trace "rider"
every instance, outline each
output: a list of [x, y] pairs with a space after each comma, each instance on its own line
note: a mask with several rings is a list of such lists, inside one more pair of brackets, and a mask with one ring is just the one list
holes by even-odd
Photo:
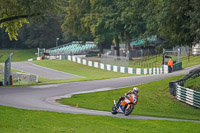
[[138, 102], [138, 98], [139, 94], [137, 93], [139, 93], [139, 89], [136, 87], [134, 87], [133, 90], [131, 90], [124, 94], [126, 95], [121, 97], [120, 98], [117, 104], [118, 106], [119, 104], [122, 100], [125, 100], [125, 96], [126, 98], [129, 94], [133, 94], [134, 96], [134, 104], [137, 104]]

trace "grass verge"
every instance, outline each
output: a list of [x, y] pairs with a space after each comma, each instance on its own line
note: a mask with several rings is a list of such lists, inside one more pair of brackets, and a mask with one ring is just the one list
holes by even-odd
[[11, 60], [14, 62], [21, 61], [27, 61], [27, 60], [36, 56], [35, 53], [38, 51], [35, 49], [26, 49], [24, 50], [0, 50], [0, 56], [1, 54], [0, 62], [5, 62], [5, 60], [9, 57], [10, 53], [14, 52], [13, 53], [13, 55]]
[[58, 133], [62, 132], [71, 133], [86, 133], [84, 132], [91, 133], [114, 133], [112, 132], [118, 133], [127, 132], [125, 133], [137, 132], [144, 133], [149, 132], [147, 133], [163, 132], [176, 133], [181, 131], [181, 133], [189, 133], [187, 132], [198, 133], [200, 130], [200, 123], [188, 122], [162, 121], [154, 120], [140, 120], [128, 119], [116, 118], [105, 116], [78, 115], [64, 113], [60, 113], [43, 111], [35, 111], [18, 109], [10, 107], [0, 106], [0, 132], [5, 133], [21, 132], [36, 133]]
[[[136, 106], [132, 113], [132, 114], [139, 115], [151, 116], [164, 117], [175, 118], [200, 120], [200, 109], [196, 109], [192, 107], [182, 103], [176, 100], [174, 97], [170, 96], [169, 91], [168, 85], [170, 81], [181, 78], [181, 76], [177, 76], [179, 77], [173, 77], [166, 79], [149, 83], [138, 85], [139, 89], [139, 102]], [[114, 99], [118, 100], [119, 97], [129, 90], [133, 88], [131, 87], [126, 87], [128, 88], [123, 88], [121, 89], [94, 93], [82, 94], [74, 95], [70, 98], [59, 99], [58, 101], [63, 104], [66, 104], [74, 106], [77, 104], [82, 108], [86, 108], [90, 109], [97, 110], [111, 111], [111, 109], [113, 105], [113, 101]]]
[[[148, 58], [149, 57], [140, 58], [139, 61], [134, 60], [129, 62], [129, 67], [144, 68], [148, 67], [147, 66], [151, 68], [152, 67], [160, 67], [160, 66], [162, 63], [162, 55], [153, 55], [155, 56], [151, 56]], [[190, 56], [188, 60], [188, 56], [180, 56], [180, 61], [182, 61], [182, 67], [184, 68], [192, 66], [197, 65], [199, 64], [200, 60], [199, 56]], [[176, 60], [177, 57], [171, 56], [175, 58], [172, 58], [173, 61]]]
[[188, 79], [184, 84], [185, 87], [198, 91], [200, 91], [200, 77], [195, 78], [194, 79], [192, 78]]
[[42, 61], [33, 61], [33, 63], [38, 65], [46, 67], [60, 71], [64, 72], [81, 76], [85, 77], [84, 78], [66, 79], [56, 80], [52, 79], [42, 78], [39, 79], [40, 83], [58, 83], [67, 82], [80, 81], [97, 80], [103, 79], [116, 78], [123, 77], [134, 76], [131, 74], [126, 74], [114, 72], [99, 69], [83, 65], [69, 61], [63, 60], [44, 60]]

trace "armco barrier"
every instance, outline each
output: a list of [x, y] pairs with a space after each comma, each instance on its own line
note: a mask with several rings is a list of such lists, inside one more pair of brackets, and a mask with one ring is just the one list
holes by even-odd
[[118, 66], [107, 64], [105, 64], [97, 62], [89, 61], [85, 59], [79, 58], [74, 56], [64, 55], [60, 55], [60, 60], [67, 60], [75, 62], [81, 64], [86, 65], [92, 67], [98, 68], [111, 71], [124, 73], [133, 74], [162, 74], [163, 72], [163, 68], [134, 68]]
[[194, 106], [198, 108], [200, 108], [200, 92], [187, 88], [183, 87], [186, 80], [188, 80], [190, 78], [195, 78], [200, 76], [200, 68], [199, 68], [192, 70], [191, 72], [184, 77], [180, 79], [169, 82], [169, 86], [170, 92], [171, 95], [176, 96], [177, 99], [190, 105]]

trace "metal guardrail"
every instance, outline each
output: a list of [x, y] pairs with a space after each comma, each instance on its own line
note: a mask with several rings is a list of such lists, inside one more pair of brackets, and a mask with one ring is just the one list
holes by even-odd
[[180, 79], [169, 82], [169, 90], [171, 95], [176, 96], [177, 99], [190, 105], [194, 106], [198, 108], [200, 108], [200, 92], [187, 88], [184, 87], [184, 83], [190, 78], [195, 78], [200, 76], [200, 68], [196, 68], [189, 72], [189, 74], [188, 74], [184, 77]]
[[176, 95], [177, 99], [190, 105], [194, 106], [198, 108], [200, 108], [200, 92], [187, 88], [181, 86], [177, 84], [176, 87]]

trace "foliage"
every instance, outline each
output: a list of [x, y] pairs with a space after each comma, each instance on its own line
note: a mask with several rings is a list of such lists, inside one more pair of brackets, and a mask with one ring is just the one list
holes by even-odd
[[[6, 27], [5, 31], [9, 33], [10, 39], [14, 38], [18, 35], [17, 31], [22, 27], [23, 23], [29, 23], [30, 18], [36, 19], [44, 17], [48, 14], [55, 12], [64, 7], [65, 7], [66, 15], [63, 22], [61, 20], [64, 38], [62, 40], [64, 41], [76, 39], [85, 41], [86, 40], [94, 40], [104, 45], [105, 40], [111, 42], [114, 38], [116, 43], [118, 43], [120, 39], [127, 44], [127, 49], [130, 50], [130, 41], [136, 38], [145, 38], [156, 34], [160, 41], [160, 44], [165, 45], [164, 47], [171, 47], [179, 45], [187, 45], [191, 46], [193, 43], [197, 43], [200, 39], [200, 4], [199, 0], [133, 0], [135, 1], [129, 0], [124, 1], [116, 0], [109, 1], [105, 0], [69, 0], [65, 1], [61, 0], [36, 0], [32, 1], [22, 0], [5, 0], [1, 0], [0, 7], [1, 8], [0, 15], [0, 20], [1, 28]], [[34, 39], [31, 38], [30, 43], [34, 43]], [[62, 17], [64, 12], [59, 12]], [[118, 44], [116, 44], [118, 49]]]
[[46, 19], [41, 22], [42, 21], [37, 21], [33, 19], [32, 18], [30, 23], [23, 26], [19, 31], [19, 40], [23, 45], [23, 47], [28, 48], [46, 48], [55, 47], [56, 42], [56, 38], [60, 38], [59, 43], [60, 44], [62, 40], [62, 33], [60, 25], [61, 27], [61, 22], [58, 22], [62, 19], [58, 16], [50, 15], [51, 14], [47, 14], [45, 15]]
[[70, 41], [76, 40], [76, 37], [73, 37], [70, 32], [62, 32], [61, 28], [61, 24], [62, 24], [64, 19], [63, 16], [64, 13], [63, 13], [58, 15], [48, 14], [44, 14], [45, 18], [40, 20], [35, 20], [34, 18], [30, 19], [29, 18], [30, 22], [29, 24], [24, 24], [22, 28], [18, 31], [19, 34], [17, 38], [18, 38], [18, 41], [14, 40], [10, 41], [4, 30], [6, 28], [0, 29], [0, 48], [46, 48], [55, 47], [56, 42], [56, 38], [59, 38], [58, 44], [60, 45], [64, 43], [66, 43]]
[[155, 49], [157, 53], [161, 54], [163, 51], [163, 46], [162, 45], [158, 45], [158, 47], [157, 45]]
[[0, 3], [0, 28], [6, 27], [6, 30], [4, 31], [8, 32], [8, 34], [11, 40], [13, 39], [17, 40], [16, 36], [18, 35], [18, 30], [22, 27], [23, 23], [28, 23], [28, 18], [32, 18], [32, 17], [36, 18], [40, 18], [44, 16], [45, 13], [49, 12], [54, 13], [60, 9], [59, 7], [61, 0], [36, 0], [32, 1], [22, 0], [8, 0], [10, 1], [5, 0], [1, 0]]
[[84, 26], [81, 20], [84, 16], [84, 15], [90, 11], [90, 0], [68, 0], [68, 6], [66, 8], [66, 16], [64, 22], [62, 26], [63, 31], [71, 32], [73, 35], [78, 37], [79, 39], [84, 40], [91, 38], [90, 32], [88, 28]]
[[[115, 0], [111, 1], [97, 0], [93, 0], [89, 2], [91, 6], [88, 9], [87, 13], [83, 14], [82, 18], [80, 20], [83, 25], [89, 28], [92, 34], [99, 43], [107, 38], [114, 38], [117, 36], [122, 36], [126, 38], [125, 40], [136, 38], [140, 36], [147, 36], [156, 35], [172, 46], [179, 45], [187, 45], [191, 46], [192, 42], [199, 42], [199, 24], [200, 22], [198, 18], [199, 14], [199, 3], [197, 3], [197, 0], [186, 0], [182, 2], [179, 0], [172, 1], [174, 0], [167, 1], [161, 0], [153, 0], [145, 1], [147, 0], [123, 1]], [[197, 13], [197, 16], [193, 15]]]
[[4, 63], [7, 58], [9, 57], [10, 53], [13, 53], [13, 55], [11, 59], [12, 62], [27, 61], [27, 60], [36, 56], [35, 53], [38, 51], [35, 49], [31, 49], [27, 50], [28, 49], [24, 50], [0, 50], [0, 62], [3, 63]]
[[64, 31], [63, 33], [62, 31], [62, 39], [63, 37], [62, 42], [70, 42], [78, 39], [77, 38], [75, 35], [74, 37], [72, 33], [68, 31]]
[[149, 0], [147, 5], [145, 9], [146, 11], [144, 14], [144, 18], [146, 18], [147, 24], [147, 33], [150, 34], [155, 34], [162, 38], [166, 41], [171, 45], [173, 46], [182, 45], [187, 45], [192, 46], [193, 42], [197, 42], [200, 40], [199, 35], [200, 30], [199, 25], [200, 25], [199, 12], [200, 8], [198, 0], [167, 0], [169, 1], [161, 0]]
[[196, 77], [198, 78], [191, 78], [187, 80], [184, 84], [185, 87], [195, 90], [200, 92], [200, 77]]
[[68, 30], [81, 39], [82, 38], [86, 35], [92, 35], [97, 43], [102, 43], [109, 40], [115, 39], [116, 44], [118, 50], [119, 37], [122, 36], [126, 38], [128, 38], [129, 42], [128, 44], [130, 44], [130, 40], [132, 36], [136, 37], [140, 35], [140, 34], [144, 32], [144, 23], [140, 14], [141, 8], [139, 11], [139, 6], [141, 2], [135, 3], [129, 0], [130, 1], [125, 1], [115, 0], [111, 1], [101, 0], [102, 1], [97, 0], [93, 0], [91, 1], [87, 0], [81, 1], [82, 2], [78, 1], [69, 0], [68, 2], [67, 13], [65, 21], [63, 25], [62, 24], [63, 31]]

